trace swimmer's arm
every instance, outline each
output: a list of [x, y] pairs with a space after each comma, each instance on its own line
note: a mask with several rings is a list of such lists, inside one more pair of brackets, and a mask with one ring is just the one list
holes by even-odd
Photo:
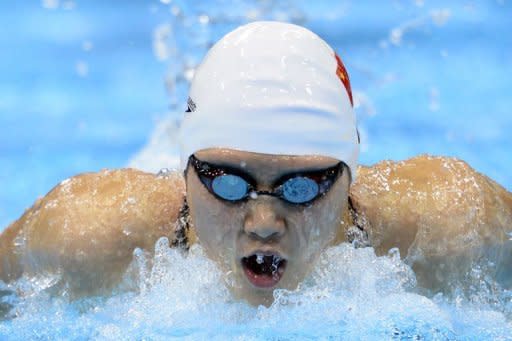
[[184, 182], [181, 175], [173, 173], [165, 178], [131, 169], [123, 169], [79, 175], [64, 181], [39, 200], [18, 220], [9, 226], [0, 236], [0, 280], [7, 281], [15, 279], [23, 273], [30, 275], [50, 273], [60, 274], [70, 289], [79, 295], [94, 292], [98, 289], [107, 289], [118, 282], [131, 261], [134, 249], [138, 247], [152, 253], [156, 240], [163, 236], [169, 237], [171, 243], [175, 236], [176, 223], [185, 192]]
[[357, 209], [365, 215], [370, 225], [369, 232], [370, 238], [378, 253], [383, 254], [393, 247], [398, 247], [402, 256], [412, 265], [418, 275], [418, 281], [431, 282], [425, 286], [435, 287], [441, 284], [433, 282], [443, 281], [443, 272], [455, 272], [469, 266], [472, 261], [482, 257], [495, 263], [497, 273], [502, 272], [503, 277], [512, 281], [512, 274], [504, 274], [510, 268], [512, 257], [510, 234], [512, 230], [512, 194], [495, 182], [471, 168], [466, 162], [451, 158], [421, 156], [401, 162], [383, 162], [371, 167], [361, 167], [358, 180], [351, 189], [351, 196]]
[[22, 229], [22, 217], [19, 220], [13, 223], [2, 232], [0, 236], [0, 279], [6, 283], [11, 281], [20, 277], [22, 272], [22, 266], [20, 263], [19, 254], [16, 246], [19, 239], [16, 238], [20, 233]]

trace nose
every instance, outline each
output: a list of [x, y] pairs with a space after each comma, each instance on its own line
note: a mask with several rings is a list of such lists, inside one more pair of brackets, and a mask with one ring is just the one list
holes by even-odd
[[252, 238], [265, 241], [280, 238], [285, 233], [286, 227], [284, 219], [278, 215], [271, 202], [267, 201], [259, 201], [258, 199], [250, 209], [244, 221], [244, 231]]

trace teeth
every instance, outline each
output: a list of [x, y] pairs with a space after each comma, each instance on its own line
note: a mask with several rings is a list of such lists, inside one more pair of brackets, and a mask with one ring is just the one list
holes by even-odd
[[286, 262], [286, 260], [282, 259], [280, 256], [271, 254], [266, 254], [262, 252], [257, 252], [251, 256], [247, 257], [242, 260], [245, 266], [249, 267], [252, 271], [256, 277], [261, 276], [271, 276], [278, 279], [284, 270], [282, 269]]
[[272, 272], [273, 276], [277, 272], [279, 264], [281, 260], [281, 258], [277, 256], [273, 256], [272, 265], [271, 264], [272, 270]]

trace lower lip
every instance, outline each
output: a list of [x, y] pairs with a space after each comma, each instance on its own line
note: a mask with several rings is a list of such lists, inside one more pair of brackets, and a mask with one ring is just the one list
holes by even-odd
[[251, 284], [259, 288], [271, 288], [275, 286], [280, 280], [285, 270], [285, 263], [279, 267], [277, 272], [271, 276], [265, 275], [258, 275], [256, 274], [246, 267], [242, 265], [244, 269], [245, 274]]

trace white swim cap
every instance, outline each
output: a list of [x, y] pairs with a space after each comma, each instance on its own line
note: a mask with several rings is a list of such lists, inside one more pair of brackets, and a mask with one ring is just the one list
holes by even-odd
[[181, 164], [182, 170], [186, 167], [189, 156], [202, 149], [219, 147], [268, 154], [291, 155], [321, 155], [335, 158], [347, 163], [355, 180], [359, 144], [349, 79], [342, 62], [329, 45], [314, 33], [300, 26], [278, 22], [255, 22], [240, 27], [229, 33], [213, 46], [197, 69], [191, 85], [188, 103], [189, 108], [185, 114], [180, 130]]

